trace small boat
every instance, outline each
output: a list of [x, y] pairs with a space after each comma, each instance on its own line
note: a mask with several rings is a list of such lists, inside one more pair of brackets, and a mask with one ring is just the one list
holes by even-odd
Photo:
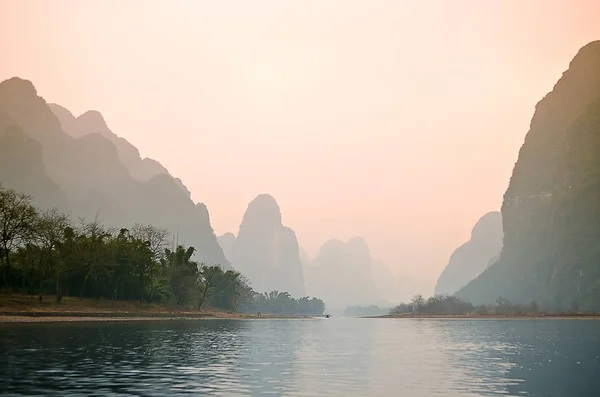
[[326, 313], [325, 318], [330, 318], [330, 316], [331, 315], [327, 314]]

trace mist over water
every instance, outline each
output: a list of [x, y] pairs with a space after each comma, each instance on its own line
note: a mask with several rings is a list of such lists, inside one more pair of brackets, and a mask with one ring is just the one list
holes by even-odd
[[53, 324], [0, 324], [0, 392], [4, 395], [77, 395], [116, 396], [133, 395], [296, 396], [491, 396], [495, 395], [588, 397], [600, 394], [600, 321], [570, 320], [374, 320], [343, 318], [326, 320], [232, 320]]

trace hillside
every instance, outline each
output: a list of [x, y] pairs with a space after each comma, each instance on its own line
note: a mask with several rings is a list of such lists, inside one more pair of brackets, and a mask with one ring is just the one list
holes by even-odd
[[203, 204], [196, 204], [190, 199], [188, 191], [157, 162], [149, 159], [141, 159], [136, 148], [110, 131], [100, 113], [91, 111], [75, 119], [65, 108], [48, 105], [44, 99], [38, 96], [35, 88], [31, 82], [18, 78], [13, 78], [0, 83], [0, 184], [32, 195], [38, 205], [44, 208], [55, 207], [71, 215], [74, 220], [81, 218], [92, 219], [96, 217], [108, 226], [129, 226], [137, 222], [154, 225], [167, 229], [180, 241], [197, 248], [196, 261], [222, 265], [230, 268], [212, 230], [207, 209]]
[[600, 155], [600, 49], [600, 41], [595, 41], [583, 47], [550, 93], [537, 104], [530, 128], [522, 147], [503, 201], [504, 248], [499, 261], [462, 289], [457, 295], [475, 303], [492, 301], [501, 296], [519, 303], [535, 302], [546, 310], [576, 309], [594, 311], [600, 310]]
[[449, 262], [438, 279], [435, 289], [435, 294], [453, 294], [483, 272], [492, 262], [496, 260], [501, 251], [503, 242], [502, 219], [500, 212], [491, 212], [486, 214], [477, 222], [472, 231], [470, 240], [462, 245], [454, 251], [449, 260]]

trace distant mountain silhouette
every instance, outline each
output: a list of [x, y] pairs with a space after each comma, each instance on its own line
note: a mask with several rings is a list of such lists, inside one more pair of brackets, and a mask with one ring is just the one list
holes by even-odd
[[[162, 174], [171, 176], [167, 169], [154, 159], [146, 158], [141, 158], [139, 150], [125, 139], [118, 136], [109, 129], [102, 115], [96, 111], [89, 111], [75, 118], [72, 113], [60, 105], [54, 104], [47, 104], [58, 118], [65, 132], [73, 137], [78, 138], [93, 134], [99, 134], [113, 143], [117, 149], [120, 160], [134, 178], [140, 181], [148, 181], [153, 177]], [[192, 195], [189, 191], [178, 178], [173, 178], [178, 185], [188, 196]]]
[[472, 231], [470, 240], [455, 250], [450, 259], [448, 264], [441, 274], [437, 282], [435, 289], [435, 294], [453, 294], [463, 287], [480, 274], [490, 265], [490, 261], [496, 259], [501, 252], [503, 241], [502, 217], [500, 212], [495, 211], [487, 213], [477, 222]]
[[18, 78], [13, 78], [0, 83], [0, 184], [32, 195], [39, 206], [46, 207], [55, 207], [72, 215], [75, 220], [80, 217], [91, 219], [96, 217], [109, 226], [129, 227], [136, 222], [154, 225], [168, 229], [178, 240], [196, 248], [196, 260], [230, 268], [211, 228], [207, 208], [202, 204], [196, 204], [190, 199], [189, 192], [161, 166], [153, 160], [141, 159], [136, 148], [110, 131], [99, 112], [90, 111], [75, 119], [67, 110], [56, 105], [50, 106], [39, 96], [31, 82]]
[[228, 232], [221, 235], [216, 238], [223, 251], [226, 259], [231, 262], [232, 260], [233, 252], [236, 238], [233, 233]]
[[299, 251], [297, 239], [293, 230], [282, 225], [280, 208], [274, 198], [269, 195], [263, 194], [258, 196], [250, 203], [244, 216], [231, 254], [233, 266], [244, 275], [249, 278], [254, 289], [259, 292], [266, 292], [274, 290], [289, 292], [294, 297], [306, 296], [303, 272], [299, 257]]
[[312, 263], [305, 265], [307, 288], [310, 295], [317, 296], [324, 300], [329, 309], [343, 309], [348, 306], [378, 304], [382, 303], [382, 298], [377, 292], [372, 276], [372, 260], [369, 249], [363, 238], [355, 237], [346, 242], [333, 239], [324, 243], [319, 253]]
[[581, 48], [552, 91], [538, 103], [529, 130], [522, 147], [503, 201], [504, 247], [499, 260], [456, 294], [477, 303], [487, 303], [501, 296], [517, 303], [536, 302], [538, 306], [547, 310], [582, 309], [592, 311], [600, 310], [600, 113], [600, 41], [595, 41]]
[[380, 260], [373, 259], [371, 262], [371, 277], [376, 290], [379, 296], [388, 303], [398, 303], [401, 292], [400, 287], [393, 274], [389, 266]]
[[0, 113], [0, 184], [36, 197], [38, 204], [44, 207], [65, 209], [66, 196], [58, 184], [53, 181], [47, 174], [44, 164], [42, 146], [28, 135], [15, 123], [6, 116]]
[[[306, 269], [307, 266], [312, 266], [312, 261], [308, 254], [306, 252], [302, 247], [299, 247], [299, 258], [301, 263], [303, 267], [303, 269]], [[306, 273], [305, 275], [305, 282], [306, 280]]]

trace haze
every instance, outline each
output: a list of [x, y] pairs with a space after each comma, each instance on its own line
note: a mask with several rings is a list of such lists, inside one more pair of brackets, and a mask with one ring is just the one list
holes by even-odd
[[245, 209], [256, 194], [269, 193], [278, 200], [285, 224], [296, 231], [300, 245], [313, 257], [326, 239], [364, 236], [374, 257], [387, 263], [399, 278], [411, 279], [414, 290], [428, 294], [455, 247], [466, 241], [475, 222], [488, 211], [498, 210], [537, 101], [551, 89], [581, 45], [600, 37], [600, 3], [593, 1], [301, 1], [211, 2], [189, 1], [1, 1], [0, 6], [0, 81], [16, 75], [34, 81], [40, 95], [79, 114], [92, 108], [101, 111], [112, 131], [133, 143], [146, 156], [157, 159], [190, 188], [194, 200], [207, 204], [215, 233], [236, 232]]

